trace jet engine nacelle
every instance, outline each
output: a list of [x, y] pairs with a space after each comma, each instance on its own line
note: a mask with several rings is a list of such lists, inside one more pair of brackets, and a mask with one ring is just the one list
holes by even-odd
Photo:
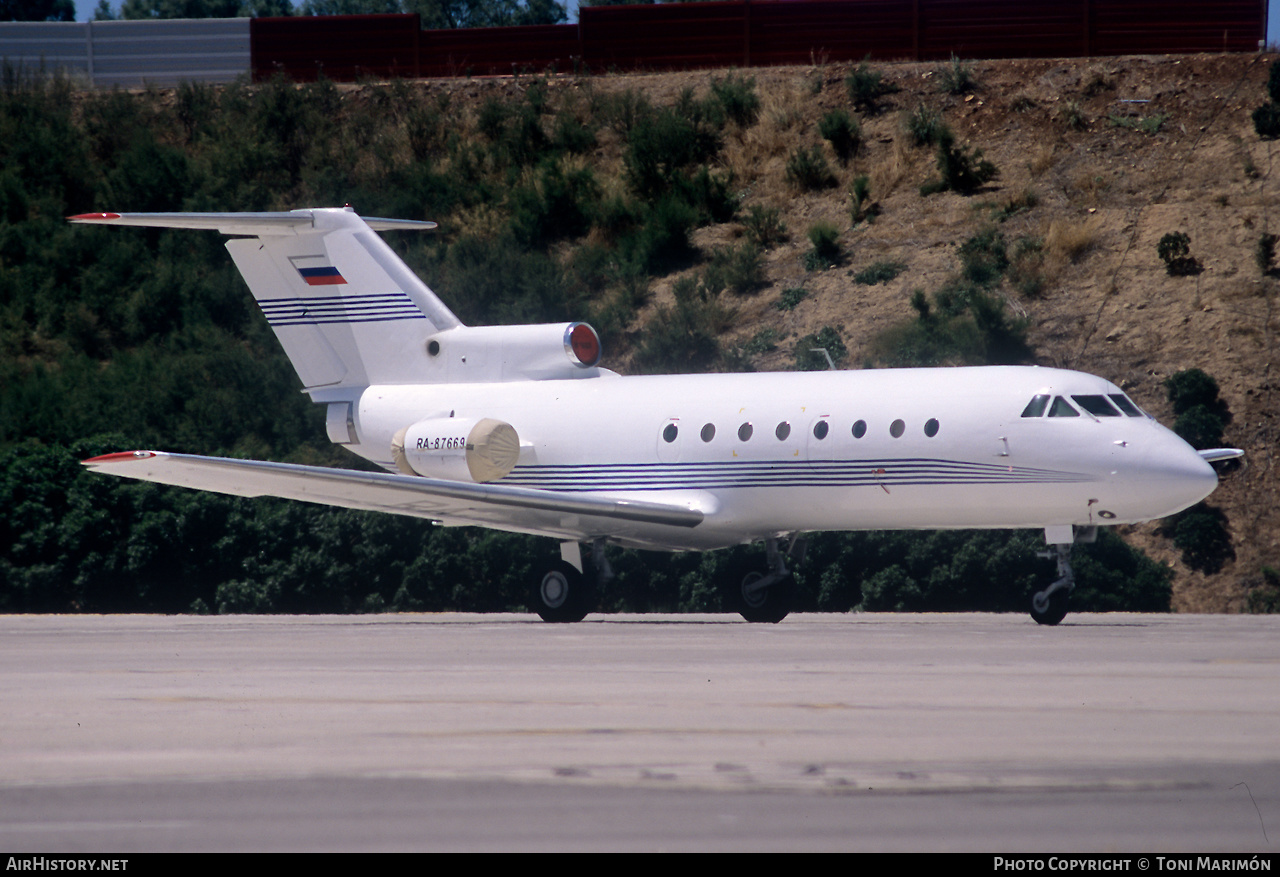
[[596, 376], [601, 353], [599, 337], [589, 324], [578, 322], [568, 323], [506, 326], [458, 327], [434, 334], [425, 341], [425, 349], [429, 366], [425, 379], [431, 382], [469, 383], [580, 378]]
[[391, 445], [392, 457], [398, 469], [405, 474], [479, 483], [495, 481], [507, 475], [515, 466], [520, 452], [519, 436], [510, 424], [490, 418], [428, 418], [401, 429], [393, 437]]

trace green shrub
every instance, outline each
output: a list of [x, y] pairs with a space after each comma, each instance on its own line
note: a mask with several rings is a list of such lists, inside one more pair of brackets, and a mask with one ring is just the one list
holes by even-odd
[[736, 215], [740, 198], [732, 189], [732, 176], [729, 171], [718, 175], [702, 165], [690, 177], [677, 176], [673, 182], [674, 193], [699, 212], [699, 224], [732, 221]]
[[1258, 107], [1253, 111], [1252, 118], [1256, 132], [1263, 140], [1274, 140], [1280, 138], [1280, 103], [1267, 103]]
[[1122, 116], [1111, 113], [1108, 117], [1109, 124], [1113, 127], [1121, 127], [1149, 135], [1153, 135], [1159, 132], [1164, 123], [1168, 118], [1168, 114], [1159, 114], [1147, 117]]
[[1219, 509], [1202, 502], [1170, 518], [1160, 527], [1160, 532], [1172, 538], [1175, 546], [1182, 551], [1182, 560], [1188, 567], [1211, 574], [1220, 571], [1227, 561], [1235, 559], [1235, 554], [1227, 527], [1227, 516]]
[[986, 286], [999, 282], [1009, 264], [1006, 242], [1002, 234], [993, 226], [988, 226], [961, 244], [957, 250], [962, 266], [962, 275], [969, 281]]
[[590, 168], [571, 170], [567, 175], [557, 162], [541, 166], [530, 186], [520, 188], [511, 193], [512, 213], [511, 226], [518, 239], [530, 246], [545, 246], [554, 241], [583, 234], [590, 225], [589, 209], [599, 198], [599, 187]]
[[780, 336], [779, 331], [773, 328], [765, 328], [760, 330], [743, 346], [742, 350], [749, 355], [756, 355], [775, 350]]
[[944, 121], [941, 113], [921, 103], [913, 110], [902, 115], [902, 129], [907, 135], [914, 146], [937, 145], [945, 136], [949, 136], [949, 130]]
[[729, 290], [739, 294], [748, 293], [760, 287], [764, 281], [763, 260], [759, 249], [752, 241], [745, 241], [737, 246], [717, 248], [711, 254], [711, 263], [704, 273], [704, 282], [708, 288], [716, 291]]
[[885, 81], [881, 72], [870, 67], [865, 60], [847, 75], [845, 82], [850, 101], [857, 107], [868, 113], [878, 112], [880, 99], [901, 90], [898, 86]]
[[644, 212], [643, 225], [626, 243], [625, 251], [650, 273], [663, 269], [674, 267], [688, 260], [693, 254], [690, 235], [698, 220], [698, 213], [696, 209], [677, 197], [667, 196], [662, 198]]
[[926, 195], [945, 190], [951, 190], [963, 195], [970, 195], [983, 185], [998, 176], [999, 172], [993, 163], [983, 158], [981, 150], [975, 147], [967, 147], [956, 144], [950, 131], [945, 131], [938, 142], [936, 160], [941, 179], [921, 185], [921, 194]]
[[640, 116], [630, 131], [624, 162], [628, 179], [634, 190], [644, 198], [654, 199], [671, 189], [674, 180], [687, 168], [705, 163], [720, 150], [720, 136], [710, 126], [691, 120], [673, 108], [665, 108], [653, 113]]
[[821, 137], [829, 142], [842, 164], [846, 164], [850, 158], [862, 149], [862, 133], [857, 121], [841, 108], [825, 114], [819, 121], [819, 129]]
[[1034, 298], [1042, 294], [1048, 282], [1044, 269], [1045, 260], [1043, 239], [1036, 237], [1025, 237], [1018, 240], [1005, 277], [1010, 284], [1025, 296]]
[[974, 90], [978, 86], [971, 62], [962, 61], [953, 54], [949, 63], [934, 68], [938, 89], [945, 93], [953, 95], [963, 94]]
[[794, 310], [802, 300], [806, 297], [807, 293], [805, 289], [801, 287], [790, 287], [783, 290], [778, 302], [775, 303], [775, 307], [779, 310], [786, 311]]
[[756, 121], [761, 103], [755, 89], [755, 78], [744, 78], [734, 73], [724, 78], [712, 78], [710, 87], [713, 95], [720, 105], [725, 115], [741, 127], [748, 127]]
[[1275, 268], [1274, 263], [1277, 241], [1280, 240], [1276, 234], [1264, 233], [1259, 238], [1255, 252], [1255, 260], [1260, 272], [1264, 276], [1272, 274]]
[[[833, 365], [838, 369], [847, 355], [847, 349], [837, 329], [827, 325], [817, 333], [806, 335], [797, 341], [794, 350], [796, 369], [808, 371], [828, 370]], [[822, 352], [824, 349], [830, 357], [830, 365]]]
[[786, 178], [791, 185], [801, 191], [818, 190], [835, 186], [836, 180], [819, 145], [814, 144], [807, 147], [799, 146], [792, 152], [786, 164]]
[[611, 128], [625, 138], [629, 138], [631, 132], [642, 120], [652, 115], [654, 110], [645, 94], [633, 88], [621, 92], [602, 94], [592, 94], [592, 114], [603, 124]]
[[1189, 244], [1190, 240], [1189, 236], [1182, 232], [1172, 232], [1164, 235], [1158, 242], [1157, 251], [1160, 258], [1165, 263], [1167, 272], [1170, 276], [1190, 276], [1200, 273], [1201, 267], [1197, 259], [1190, 255]]
[[822, 221], [811, 226], [807, 233], [809, 239], [812, 245], [812, 249], [806, 256], [806, 267], [809, 271], [828, 267], [839, 262], [843, 254], [839, 241], [839, 231], [833, 223]]
[[675, 307], [659, 307], [643, 329], [635, 358], [638, 368], [647, 373], [680, 373], [702, 371], [714, 365], [722, 353], [718, 337], [732, 323], [733, 311], [723, 305], [718, 292], [709, 288], [696, 277], [687, 276], [677, 280], [673, 287]]
[[911, 303], [918, 317], [890, 327], [877, 335], [871, 343], [871, 352], [883, 364], [895, 367], [912, 366], [1015, 364], [1029, 361], [1032, 351], [1026, 339], [1027, 320], [1020, 318], [1010, 318], [1000, 297], [989, 293], [980, 285], [962, 282], [954, 282], [935, 293], [931, 305], [921, 289], [913, 293]]
[[784, 241], [787, 235], [785, 226], [780, 217], [780, 212], [777, 208], [752, 205], [748, 210], [747, 218], [741, 220], [749, 239], [759, 247], [765, 248]]
[[1070, 101], [1066, 103], [1061, 112], [1060, 117], [1064, 125], [1071, 130], [1080, 131], [1086, 130], [1088, 126], [1088, 119], [1078, 102]]
[[1197, 367], [1175, 373], [1165, 380], [1165, 387], [1176, 418], [1173, 430], [1196, 449], [1220, 447], [1224, 430], [1232, 419], [1226, 402], [1220, 398], [1218, 385], [1215, 379]]
[[1247, 611], [1254, 614], [1273, 614], [1280, 613], [1280, 570], [1264, 565], [1260, 569], [1261, 583], [1250, 589], [1247, 600]]
[[898, 261], [881, 261], [872, 264], [854, 275], [855, 282], [866, 285], [873, 285], [890, 282], [906, 270], [906, 264]]
[[879, 211], [878, 206], [871, 204], [869, 200], [870, 190], [870, 179], [868, 175], [862, 174], [855, 177], [851, 183], [850, 194], [852, 203], [851, 212], [852, 225], [856, 226], [864, 220], [872, 222]]

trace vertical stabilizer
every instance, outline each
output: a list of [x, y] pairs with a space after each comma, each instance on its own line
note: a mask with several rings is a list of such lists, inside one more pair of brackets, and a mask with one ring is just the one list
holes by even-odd
[[300, 210], [285, 213], [173, 214], [88, 214], [70, 218], [74, 221], [119, 225], [216, 229], [230, 235], [249, 235], [229, 241], [226, 247], [308, 391], [363, 387], [373, 383], [396, 384], [428, 381], [426, 340], [435, 333], [462, 327], [457, 318], [376, 234], [376, 230], [435, 228], [434, 223], [362, 218], [349, 208]]

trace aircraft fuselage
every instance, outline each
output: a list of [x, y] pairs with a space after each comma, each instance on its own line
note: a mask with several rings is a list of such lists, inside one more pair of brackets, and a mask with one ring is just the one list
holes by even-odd
[[1028, 403], [1039, 394], [1055, 398], [1124, 396], [1115, 384], [1088, 374], [1036, 366], [622, 377], [608, 373], [585, 379], [473, 384], [371, 386], [358, 399], [354, 451], [391, 470], [390, 444], [394, 432], [421, 418], [490, 417], [511, 424], [521, 439], [519, 463], [499, 484], [572, 493], [621, 495], [686, 504], [707, 514], [706, 523], [693, 530], [653, 524], [611, 533], [612, 541], [648, 548], [713, 548], [803, 531], [902, 528], [992, 528], [1133, 523], [1172, 514], [1204, 498], [1218, 483], [1212, 467], [1178, 436], [1141, 412], [1093, 415], [1074, 402], [1072, 416], [1023, 416]]

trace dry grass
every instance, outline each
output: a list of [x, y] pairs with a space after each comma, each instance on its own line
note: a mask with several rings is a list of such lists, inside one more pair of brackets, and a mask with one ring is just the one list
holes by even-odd
[[1051, 265], [1059, 267], [1075, 263], [1085, 256], [1096, 244], [1100, 233], [1101, 223], [1095, 216], [1081, 221], [1062, 219], [1052, 221], [1044, 236], [1044, 247], [1047, 258]]
[[872, 161], [869, 174], [871, 181], [871, 191], [878, 200], [882, 200], [892, 194], [907, 178], [917, 176], [916, 166], [920, 160], [918, 152], [911, 149], [905, 136], [899, 136], [894, 138], [891, 148], [884, 155]]
[[1027, 167], [1033, 179], [1038, 178], [1053, 166], [1055, 160], [1056, 144], [1049, 143], [1034, 147], [1028, 161]]

